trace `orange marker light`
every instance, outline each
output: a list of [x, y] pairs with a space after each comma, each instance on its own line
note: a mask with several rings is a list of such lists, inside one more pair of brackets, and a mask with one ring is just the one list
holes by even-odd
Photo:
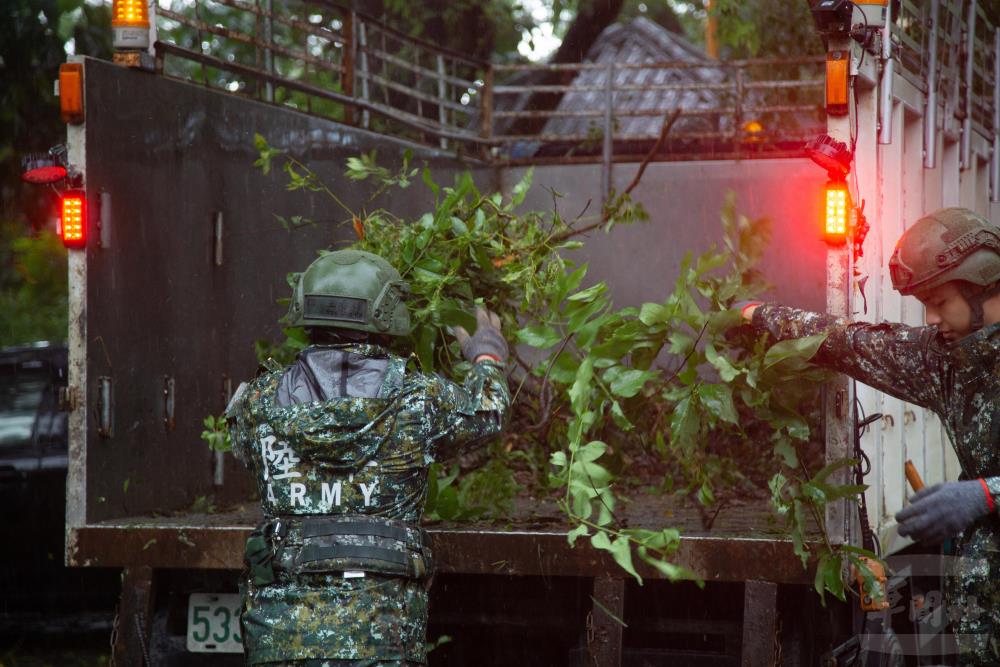
[[827, 241], [833, 243], [842, 243], [846, 241], [849, 224], [850, 198], [845, 182], [831, 182], [826, 185], [825, 196], [825, 236]]
[[61, 204], [60, 233], [65, 247], [79, 249], [86, 246], [86, 218], [87, 210], [85, 193], [81, 190], [67, 190], [62, 196]]
[[848, 114], [849, 93], [848, 89], [849, 59], [846, 52], [838, 51], [832, 51], [827, 54], [826, 67], [826, 109], [828, 114], [835, 115], [844, 115]]
[[60, 109], [62, 120], [67, 123], [76, 124], [82, 123], [84, 119], [83, 94], [83, 66], [79, 63], [65, 63], [60, 65], [59, 76], [59, 87]]
[[116, 28], [121, 27], [136, 27], [148, 29], [150, 27], [148, 15], [148, 9], [147, 0], [114, 0], [112, 10], [112, 27]]

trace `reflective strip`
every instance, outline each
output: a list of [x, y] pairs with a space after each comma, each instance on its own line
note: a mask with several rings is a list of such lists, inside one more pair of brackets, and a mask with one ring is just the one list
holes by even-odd
[[[297, 564], [302, 564], [319, 561], [335, 559], [351, 559], [356, 563], [360, 561], [380, 561], [411, 568], [412, 564], [409, 554], [378, 547], [359, 545], [341, 545], [323, 546], [310, 544], [303, 546], [297, 558]], [[349, 569], [356, 569], [355, 565]]]
[[302, 524], [302, 538], [310, 538], [328, 535], [358, 535], [373, 536], [394, 539], [404, 542], [410, 539], [410, 534], [405, 528], [382, 522], [368, 521], [335, 521], [327, 519], [319, 520], [305, 520]]

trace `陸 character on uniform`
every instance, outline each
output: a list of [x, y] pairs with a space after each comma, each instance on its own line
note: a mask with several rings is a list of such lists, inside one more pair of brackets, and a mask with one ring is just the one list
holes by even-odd
[[827, 332], [828, 336], [813, 359], [814, 363], [839, 371], [892, 396], [932, 410], [942, 419], [961, 464], [961, 480], [934, 485], [913, 495], [911, 503], [896, 515], [901, 535], [936, 543], [959, 534], [957, 565], [948, 573], [945, 595], [954, 634], [965, 665], [1000, 665], [1000, 520], [995, 509], [1000, 498], [1000, 230], [975, 213], [964, 208], [946, 208], [922, 217], [901, 236], [889, 264], [893, 287], [902, 294], [916, 296], [925, 306], [927, 327], [854, 322], [774, 304], [746, 303], [741, 310], [754, 327], [781, 341]]
[[241, 386], [227, 410], [234, 453], [250, 469], [259, 489], [264, 519], [246, 543], [246, 575], [241, 584], [243, 640], [248, 664], [341, 665], [418, 665], [426, 662], [427, 585], [432, 568], [431, 552], [420, 524], [427, 488], [429, 463], [486, 443], [503, 429], [510, 402], [504, 367], [508, 352], [496, 315], [480, 309], [476, 333], [456, 332], [471, 369], [462, 386], [438, 376], [407, 370], [407, 360], [386, 350], [387, 337], [408, 334], [407, 284], [385, 259], [362, 251], [344, 250], [321, 255], [298, 279], [290, 306], [289, 323], [307, 329], [311, 343], [290, 366], [265, 368], [251, 383]]

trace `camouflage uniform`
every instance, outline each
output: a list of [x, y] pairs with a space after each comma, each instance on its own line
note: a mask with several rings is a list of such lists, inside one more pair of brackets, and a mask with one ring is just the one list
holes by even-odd
[[[989, 325], [955, 343], [947, 344], [938, 336], [935, 327], [910, 327], [899, 324], [854, 323], [831, 316], [766, 303], [755, 310], [751, 324], [780, 341], [826, 332], [830, 334], [813, 359], [814, 363], [843, 373], [892, 396], [931, 410], [941, 418], [959, 458], [964, 478], [984, 478], [995, 503], [1000, 500], [1000, 323]], [[958, 565], [946, 578], [946, 601], [963, 662], [969, 665], [1000, 665], [1000, 520], [995, 512], [968, 527], [957, 543]]]
[[[426, 495], [428, 464], [484, 442], [501, 431], [511, 401], [502, 367], [489, 361], [474, 363], [463, 387], [441, 377], [406, 371], [406, 360], [370, 343], [309, 347], [290, 368], [263, 372], [238, 395], [229, 411], [234, 452], [257, 479], [265, 521], [259, 531], [274, 531], [281, 519], [281, 540], [268, 540], [275, 580], [263, 585], [247, 575], [241, 587], [244, 602], [243, 635], [248, 664], [310, 660], [308, 664], [357, 665], [422, 664], [426, 661], [425, 640], [427, 610], [426, 577], [367, 572], [364, 577], [345, 578], [346, 565], [334, 559], [298, 567], [308, 523], [319, 517], [382, 517], [420, 548], [419, 524]], [[309, 367], [332, 369], [327, 380], [309, 388]], [[429, 551], [424, 547], [421, 566], [430, 569]], [[356, 537], [358, 545], [372, 538]]]

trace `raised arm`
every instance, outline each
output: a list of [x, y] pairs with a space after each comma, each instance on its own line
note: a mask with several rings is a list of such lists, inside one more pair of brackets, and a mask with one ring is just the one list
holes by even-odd
[[762, 304], [753, 309], [750, 321], [755, 329], [768, 333], [778, 341], [825, 333], [829, 334], [812, 361], [818, 365], [844, 373], [861, 382], [902, 400], [940, 412], [943, 408], [941, 373], [942, 359], [932, 348], [934, 329], [926, 327], [915, 328], [899, 324], [853, 322], [827, 315], [774, 304]]
[[462, 387], [440, 378], [431, 388], [433, 433], [429, 444], [431, 453], [435, 458], [449, 458], [465, 450], [481, 444], [498, 434], [506, 423], [511, 401], [503, 366], [508, 356], [508, 346], [501, 333], [499, 316], [482, 308], [477, 308], [477, 330], [473, 336], [460, 327], [456, 327], [455, 334], [465, 358], [472, 363], [472, 368]]
[[447, 459], [484, 444], [502, 431], [508, 419], [511, 399], [503, 367], [495, 361], [476, 362], [462, 386], [440, 378], [430, 387], [432, 418], [432, 432], [428, 443], [431, 455], [436, 459]]

